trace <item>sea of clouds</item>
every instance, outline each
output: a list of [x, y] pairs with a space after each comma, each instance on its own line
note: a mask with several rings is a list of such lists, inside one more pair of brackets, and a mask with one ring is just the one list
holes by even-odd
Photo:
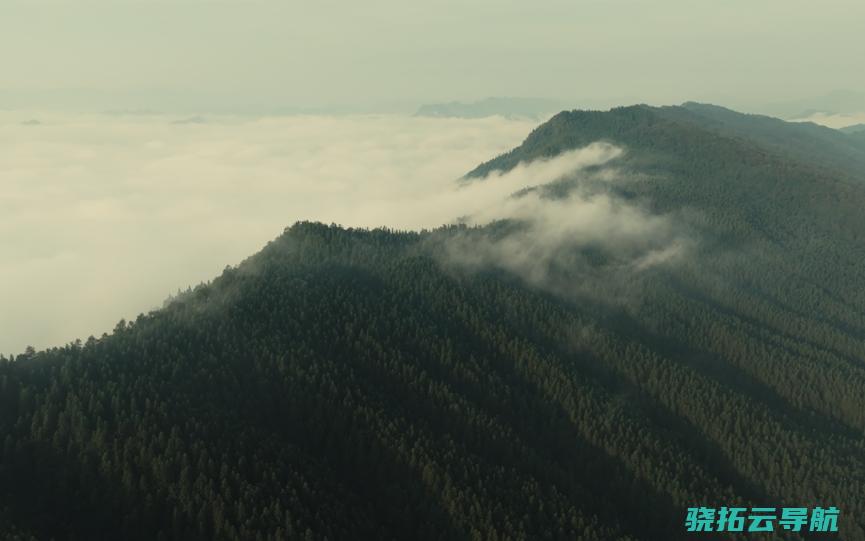
[[447, 207], [456, 179], [478, 164], [518, 144], [537, 122], [491, 118], [474, 120], [417, 118], [402, 116], [356, 116], [208, 117], [189, 119], [158, 115], [51, 114], [0, 110], [0, 352], [21, 352], [25, 346], [47, 347], [111, 330], [117, 321], [157, 307], [171, 292], [209, 279], [253, 253], [297, 220], [317, 220], [350, 226], [414, 228], [439, 226], [456, 216]]
[[794, 119], [793, 121], [800, 122], [810, 122], [836, 129], [839, 129], [860, 124], [865, 124], [865, 112], [853, 113], [831, 113], [817, 112], [806, 117]]

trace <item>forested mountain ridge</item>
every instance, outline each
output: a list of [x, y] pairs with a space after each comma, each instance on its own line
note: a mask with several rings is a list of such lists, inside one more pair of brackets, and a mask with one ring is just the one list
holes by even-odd
[[[561, 282], [592, 286], [565, 291], [534, 283], [500, 265], [465, 266], [455, 253], [515, 234], [511, 225], [451, 226], [425, 232], [369, 231], [299, 222], [247, 260], [135, 321], [119, 323], [110, 336], [0, 359], [0, 521], [9, 539], [685, 539], [685, 509], [694, 506], [838, 506], [841, 540], [865, 539], [865, 242], [865, 184], [852, 169], [801, 156], [711, 126], [641, 106], [602, 112], [563, 112], [534, 131], [522, 146], [474, 170], [477, 176], [605, 140], [626, 150], [613, 164], [626, 180], [598, 187], [682, 228], [694, 245], [676, 262], [604, 281], [611, 259], [580, 246], [577, 266], [558, 266]], [[584, 178], [566, 177], [551, 187], [554, 193], [580, 191]], [[627, 303], [615, 295], [626, 283]], [[775, 538], [801, 538], [782, 530]]]
[[[688, 102], [680, 106], [655, 107], [640, 105], [616, 108], [609, 111], [563, 111], [548, 122], [543, 124], [519, 147], [472, 170], [467, 176], [481, 176], [494, 169], [507, 169], [514, 166], [518, 161], [535, 155], [539, 142], [570, 149], [607, 136], [621, 142], [636, 141], [653, 149], [656, 144], [639, 137], [647, 137], [651, 134], [660, 135], [690, 129], [710, 135], [743, 140], [791, 160], [838, 170], [855, 177], [865, 176], [865, 151], [852, 136], [860, 132], [846, 133], [808, 122], [790, 122], [767, 116], [741, 113], [715, 105]], [[545, 150], [549, 153], [537, 156], [556, 154], [551, 146]]]
[[[764, 146], [793, 160], [809, 161], [830, 168], [841, 169], [854, 176], [865, 176], [865, 153], [859, 145], [845, 134], [831, 128], [809, 122], [788, 122], [763, 115], [745, 114], [715, 105], [688, 102], [679, 107], [662, 107], [659, 112], [672, 118], [690, 122], [710, 128], [721, 134], [745, 139]], [[683, 111], [687, 111], [688, 115], [682, 115]]]
[[865, 151], [865, 130], [857, 131], [849, 134], [848, 136], [861, 148]]
[[842, 128], [838, 131], [848, 134], [853, 134], [865, 132], [865, 124], [860, 123]]

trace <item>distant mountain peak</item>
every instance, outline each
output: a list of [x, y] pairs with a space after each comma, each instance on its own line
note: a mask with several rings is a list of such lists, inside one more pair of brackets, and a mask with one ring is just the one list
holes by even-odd
[[492, 116], [501, 116], [509, 118], [524, 118], [539, 119], [563, 108], [565, 102], [546, 98], [518, 97], [488, 97], [481, 100], [470, 102], [455, 101], [421, 105], [414, 116], [454, 118], [482, 118]]

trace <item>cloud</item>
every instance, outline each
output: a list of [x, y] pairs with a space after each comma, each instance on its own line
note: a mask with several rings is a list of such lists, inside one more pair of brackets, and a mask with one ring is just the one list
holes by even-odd
[[[499, 186], [499, 196], [506, 191], [509, 197], [481, 197], [475, 211], [463, 221], [475, 227], [445, 242], [447, 261], [458, 266], [479, 269], [495, 267], [515, 273], [531, 284], [560, 294], [596, 296], [601, 289], [606, 301], [617, 303], [630, 302], [639, 283], [638, 275], [652, 268], [672, 262], [684, 254], [694, 242], [682, 222], [673, 216], [653, 214], [635, 203], [617, 196], [615, 188], [640, 180], [618, 169], [613, 161], [623, 154], [623, 150], [610, 144], [598, 143], [550, 159], [523, 164], [506, 173], [495, 172], [478, 183], [478, 191], [492, 190], [487, 186]], [[492, 223], [495, 227], [479, 227]]]
[[865, 123], [865, 112], [855, 113], [846, 113], [842, 114], [832, 113], [817, 112], [805, 118], [801, 118], [793, 120], [795, 122], [811, 122], [832, 128], [837, 129]]
[[[472, 120], [415, 118], [395, 116], [291, 116], [256, 118], [209, 115], [206, 123], [171, 124], [178, 117], [162, 115], [86, 115], [54, 114], [43, 111], [0, 111], [0, 247], [0, 353], [21, 352], [28, 343], [40, 349], [111, 330], [121, 317], [132, 318], [157, 306], [172, 292], [209, 279], [253, 253], [297, 220], [317, 220], [364, 227], [431, 228], [451, 220], [458, 214], [470, 212], [485, 194], [472, 190], [455, 190], [456, 179], [479, 163], [518, 144], [537, 125], [533, 121], [492, 118]], [[43, 121], [38, 129], [20, 124], [33, 117]]]

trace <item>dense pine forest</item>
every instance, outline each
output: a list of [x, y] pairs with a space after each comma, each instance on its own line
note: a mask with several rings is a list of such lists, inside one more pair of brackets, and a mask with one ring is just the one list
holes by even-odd
[[[688, 533], [683, 525], [688, 506], [794, 507], [837, 506], [839, 534], [820, 534], [821, 539], [865, 540], [865, 147], [859, 134], [745, 115], [712, 106], [689, 104], [669, 108], [636, 107], [560, 113], [531, 133], [521, 146], [478, 167], [460, 182], [495, 182], [485, 174], [604, 140], [625, 149], [614, 165], [627, 181], [591, 186], [654, 215], [668, 216], [689, 240], [687, 252], [673, 263], [625, 274], [610, 248], [583, 246], [548, 263], [559, 287], [546, 287], [498, 265], [462, 265], [453, 250], [517, 234], [522, 224], [452, 225], [429, 231], [362, 230], [307, 222], [294, 224], [259, 252], [210, 281], [170, 298], [162, 309], [117, 324], [112, 333], [58, 347], [0, 357], [0, 539], [316, 540], [320, 539], [619, 540], [729, 539], [743, 534]], [[549, 199], [586, 188], [583, 177], [566, 177], [544, 188]], [[759, 538], [802, 539], [806, 534], [778, 531]]]

